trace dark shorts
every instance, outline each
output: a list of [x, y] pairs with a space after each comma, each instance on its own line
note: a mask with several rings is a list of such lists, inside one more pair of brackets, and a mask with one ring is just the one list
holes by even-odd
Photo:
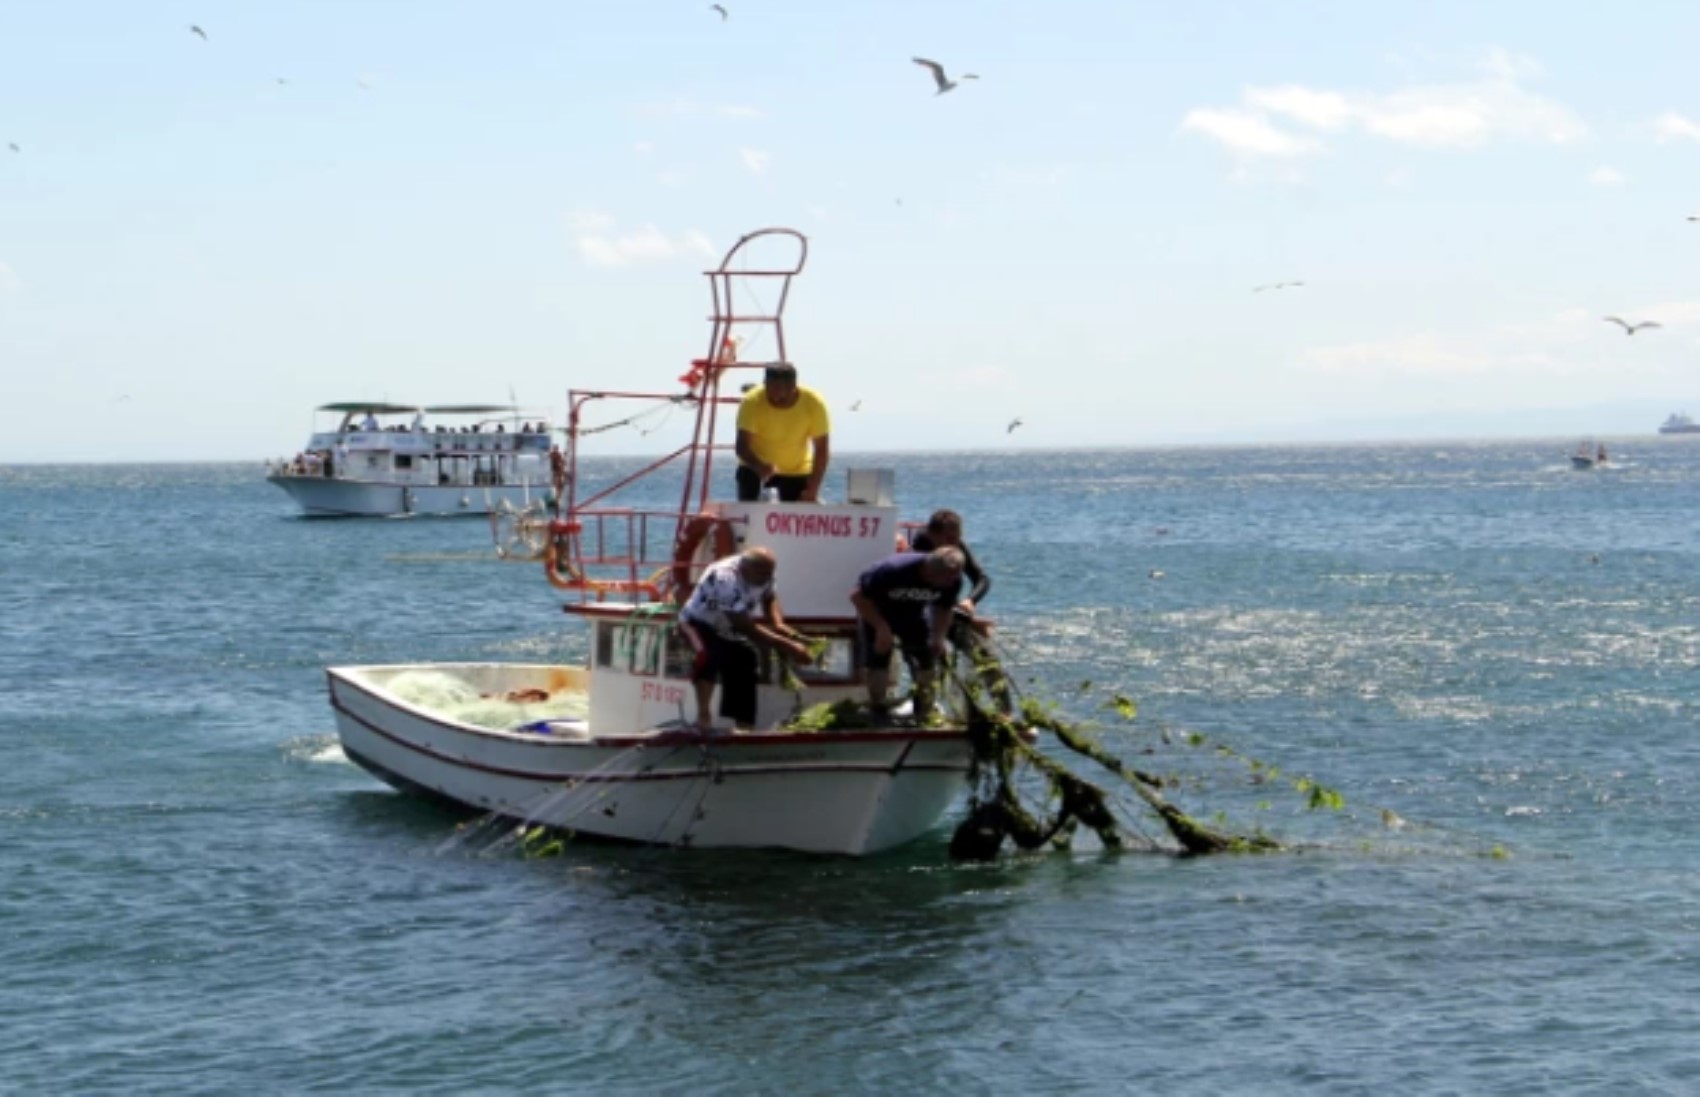
[[690, 679], [696, 682], [718, 682], [721, 689], [720, 714], [745, 728], [754, 725], [757, 715], [759, 668], [759, 654], [753, 645], [740, 639], [724, 637], [710, 627], [682, 618], [679, 626], [695, 652]]
[[[810, 477], [804, 475], [776, 475], [768, 479], [766, 486], [773, 487], [778, 490], [780, 500], [784, 502], [798, 502], [807, 488]], [[741, 502], [759, 501], [763, 485], [753, 469], [740, 465], [736, 472], [737, 499]]]
[[[894, 651], [901, 648], [906, 660], [918, 669], [931, 670], [936, 660], [932, 651], [930, 628], [924, 618], [918, 616], [890, 624], [894, 640]], [[885, 670], [890, 667], [892, 652], [877, 653], [874, 648], [874, 632], [869, 624], [864, 621], [859, 623], [859, 636], [864, 666], [873, 670]]]

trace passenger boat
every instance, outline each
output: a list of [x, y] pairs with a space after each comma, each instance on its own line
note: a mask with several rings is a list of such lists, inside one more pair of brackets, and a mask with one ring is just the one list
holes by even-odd
[[315, 409], [316, 424], [304, 449], [295, 458], [268, 463], [266, 478], [289, 494], [309, 516], [484, 515], [501, 506], [520, 506], [550, 490], [548, 416], [509, 405], [459, 405], [421, 406], [385, 403], [348, 402], [327, 404]]
[[1659, 427], [1659, 433], [1666, 434], [1700, 433], [1700, 423], [1696, 423], [1694, 419], [1685, 413], [1673, 413]]
[[[714, 480], [731, 487], [730, 441], [738, 380], [770, 364], [739, 359], [739, 327], [761, 324], [785, 362], [784, 305], [807, 256], [806, 238], [790, 229], [766, 229], [742, 238], [708, 276], [714, 294], [710, 351], [680, 379], [686, 393], [570, 392], [565, 454], [570, 473], [562, 512], [549, 526], [543, 577], [566, 598], [563, 609], [590, 631], [589, 656], [583, 665], [472, 664], [332, 667], [326, 672], [341, 743], [349, 758], [396, 788], [433, 795], [474, 810], [604, 838], [689, 847], [769, 847], [857, 856], [893, 848], [927, 833], [965, 790], [974, 752], [961, 722], [888, 719], [856, 729], [793, 730], [786, 719], [810, 705], [866, 697], [849, 593], [862, 569], [892, 552], [899, 524], [890, 470], [851, 470], [846, 501], [839, 503], [736, 502], [715, 498]], [[690, 650], [674, 625], [677, 611], [706, 564], [754, 543], [769, 547], [778, 561], [777, 586], [788, 623], [825, 642], [825, 658], [788, 676], [777, 658], [764, 656], [757, 719], [752, 727], [695, 728]], [[577, 481], [579, 440], [598, 429], [584, 421], [592, 411], [657, 400], [688, 403], [696, 416], [690, 442], [625, 479], [591, 490]], [[633, 484], [664, 469], [683, 474], [679, 506], [659, 511], [615, 504]], [[778, 293], [772, 313], [749, 307], [751, 282]], [[764, 258], [780, 248], [783, 262]]]

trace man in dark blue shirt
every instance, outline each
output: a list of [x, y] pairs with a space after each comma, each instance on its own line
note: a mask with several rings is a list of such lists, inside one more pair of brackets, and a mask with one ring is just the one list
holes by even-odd
[[989, 635], [991, 623], [978, 617], [977, 609], [991, 589], [991, 579], [979, 565], [971, 549], [962, 539], [962, 519], [958, 513], [949, 509], [939, 509], [931, 515], [925, 528], [916, 534], [910, 544], [911, 551], [929, 552], [939, 547], [955, 547], [963, 553], [965, 576], [971, 585], [968, 595], [955, 605], [948, 631], [950, 642], [974, 664], [977, 678], [1005, 713], [1014, 712], [1014, 700], [1007, 678], [986, 639]]
[[850, 596], [860, 621], [859, 637], [871, 704], [877, 711], [885, 708], [890, 685], [890, 664], [895, 645], [900, 645], [911, 667], [915, 686], [915, 715], [923, 718], [932, 710], [936, 664], [945, 652], [952, 612], [961, 584], [964, 562], [960, 549], [943, 546], [929, 553], [897, 553], [864, 570]]

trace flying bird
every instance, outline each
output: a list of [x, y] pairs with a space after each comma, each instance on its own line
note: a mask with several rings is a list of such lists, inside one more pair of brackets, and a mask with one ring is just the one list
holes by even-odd
[[722, 5], [717, 3], [710, 5], [710, 9], [719, 13], [720, 17], [723, 22], [729, 18], [729, 11]]
[[191, 25], [189, 28], [190, 32], [198, 36], [206, 41], [208, 37], [205, 31], [197, 25]]
[[16, 142], [10, 142], [8, 146], [10, 150], [15, 153], [21, 153], [21, 148]]
[[1623, 328], [1627, 335], [1633, 336], [1637, 330], [1658, 328], [1663, 326], [1655, 321], [1643, 321], [1631, 324], [1616, 316], [1607, 316], [1602, 318], [1606, 322], [1613, 323]]
[[1301, 281], [1288, 281], [1262, 285], [1254, 287], [1252, 292], [1259, 293], [1268, 290], [1278, 290], [1286, 288], [1294, 288], [1303, 287], [1305, 283]]
[[849, 410], [853, 412], [859, 411], [862, 405], [862, 400], [858, 399], [852, 405]]
[[1008, 425], [1006, 429], [1006, 433], [1013, 433], [1014, 430], [1023, 425], [1023, 421], [1019, 418], [1014, 418]]
[[[928, 69], [931, 73], [937, 86], [936, 95], [941, 95], [957, 87], [957, 82], [949, 79], [939, 63], [919, 57], [912, 58], [914, 63]], [[962, 75], [959, 79], [963, 80], [978, 79], [977, 75], [969, 73]]]

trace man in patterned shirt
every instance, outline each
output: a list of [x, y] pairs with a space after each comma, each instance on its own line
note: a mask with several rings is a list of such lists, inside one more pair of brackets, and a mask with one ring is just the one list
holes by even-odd
[[751, 727], [757, 720], [759, 645], [775, 649], [799, 662], [809, 662], [808, 649], [785, 624], [774, 584], [776, 562], [771, 549], [751, 546], [738, 555], [719, 560], [707, 568], [678, 616], [681, 629], [696, 653], [691, 676], [697, 703], [697, 728], [707, 731], [712, 725], [710, 707], [716, 682], [721, 686], [720, 715], [730, 719], [735, 726]]

